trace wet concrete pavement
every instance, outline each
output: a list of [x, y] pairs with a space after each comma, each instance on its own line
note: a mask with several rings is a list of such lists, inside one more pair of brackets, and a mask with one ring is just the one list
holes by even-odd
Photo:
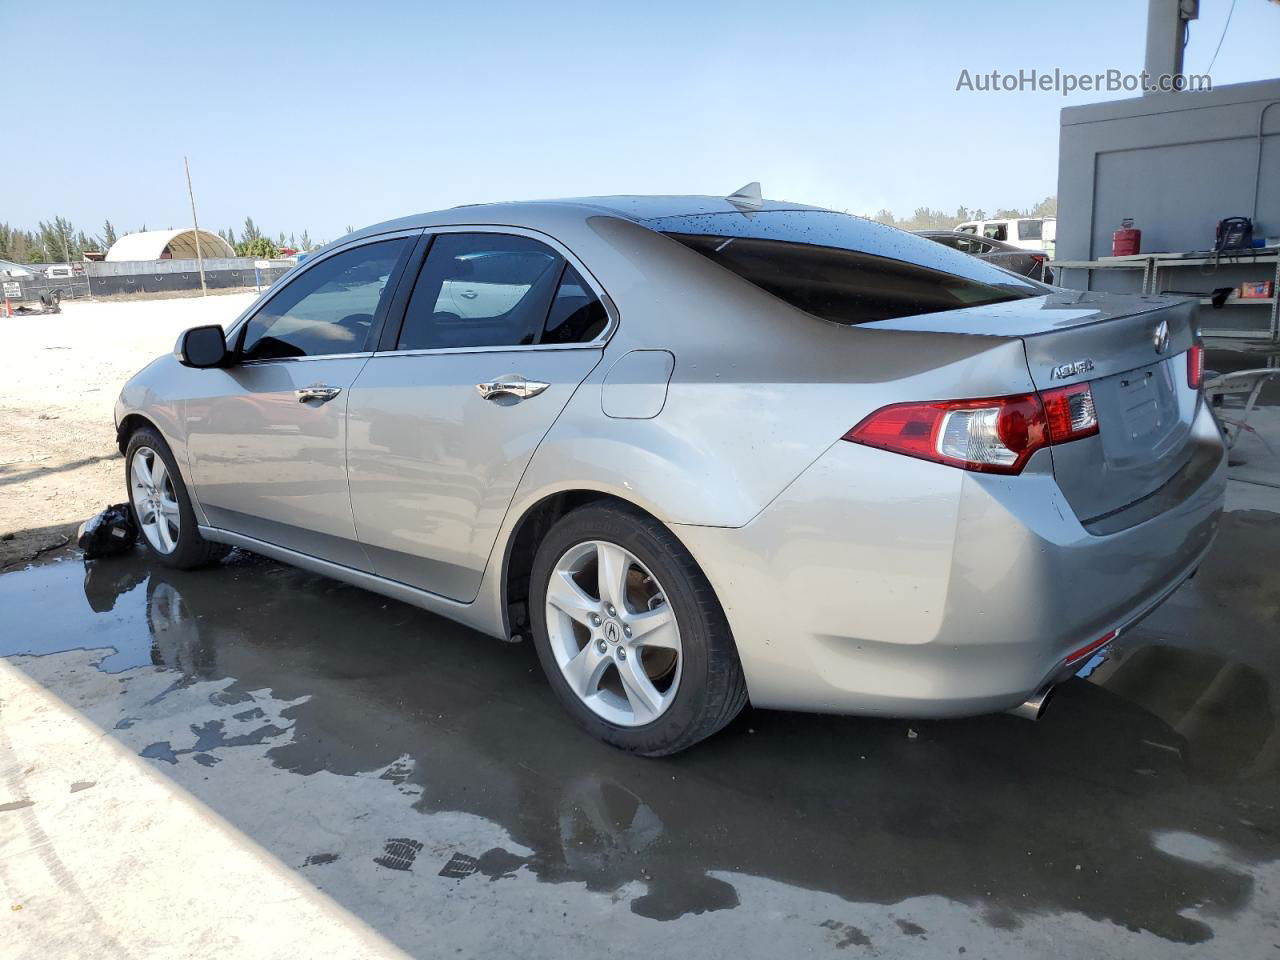
[[[651, 955], [657, 948], [704, 956], [789, 956], [801, 953], [997, 957], [1052, 950], [1057, 956], [1280, 956], [1280, 514], [1235, 509], [1200, 574], [1084, 677], [1069, 681], [1039, 724], [1003, 716], [944, 722], [905, 722], [748, 711], [721, 735], [676, 758], [640, 761], [598, 744], [572, 726], [547, 689], [530, 644], [500, 644], [423, 611], [239, 552], [215, 569], [179, 574], [151, 565], [144, 553], [86, 563], [72, 556], [0, 577], [0, 670], [14, 670], [125, 749], [150, 771], [229, 822], [255, 845], [395, 946], [415, 955]], [[0, 848], [13, 825], [5, 808], [25, 798], [0, 795]], [[0, 873], [7, 897], [22, 904], [22, 875]]]

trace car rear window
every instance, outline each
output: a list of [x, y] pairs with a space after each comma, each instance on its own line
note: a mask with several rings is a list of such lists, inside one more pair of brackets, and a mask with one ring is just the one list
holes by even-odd
[[922, 238], [912, 238], [960, 261], [946, 264], [950, 269], [940, 269], [936, 262], [927, 264], [851, 249], [760, 237], [665, 232], [670, 237], [794, 307], [828, 321], [849, 325], [997, 303], [1041, 295], [1047, 290], [965, 255]]

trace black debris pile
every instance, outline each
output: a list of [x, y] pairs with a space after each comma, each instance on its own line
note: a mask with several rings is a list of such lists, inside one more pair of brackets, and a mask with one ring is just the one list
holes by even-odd
[[137, 539], [137, 528], [128, 504], [120, 503], [108, 507], [82, 524], [78, 532], [78, 545], [87, 559], [91, 559], [126, 552], [133, 547]]

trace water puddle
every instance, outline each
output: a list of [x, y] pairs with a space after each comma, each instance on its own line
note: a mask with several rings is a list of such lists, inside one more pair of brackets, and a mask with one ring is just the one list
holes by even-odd
[[[621, 897], [637, 917], [666, 920], [733, 909], [742, 901], [735, 877], [752, 876], [857, 903], [891, 904], [931, 894], [971, 906], [992, 926], [1008, 928], [1048, 912], [1074, 912], [1175, 941], [1198, 942], [1213, 936], [1207, 916], [1229, 916], [1247, 907], [1255, 890], [1242, 866], [1280, 857], [1278, 704], [1280, 697], [1280, 516], [1243, 511], [1227, 515], [1217, 549], [1197, 579], [1081, 677], [1067, 682], [1040, 724], [1003, 716], [931, 724], [748, 711], [724, 733], [678, 758], [641, 761], [600, 745], [575, 729], [549, 693], [530, 645], [503, 645], [429, 614], [338, 583], [239, 553], [214, 570], [178, 573], [151, 566], [142, 553], [85, 564], [72, 558], [0, 576], [0, 653], [271, 850], [291, 816], [308, 837], [277, 854], [341, 900], [343, 870], [355, 867], [460, 884], [499, 883], [525, 876]], [[1228, 856], [1189, 858], [1160, 837], [1196, 837]], [[492, 838], [454, 844], [460, 816], [499, 828]], [[833, 919], [823, 929], [856, 945], [862, 929]]]

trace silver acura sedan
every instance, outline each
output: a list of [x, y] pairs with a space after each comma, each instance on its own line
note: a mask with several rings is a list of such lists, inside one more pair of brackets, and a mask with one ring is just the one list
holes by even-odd
[[963, 716], [1011, 709], [1036, 716], [1051, 690], [1195, 572], [1216, 531], [1225, 487], [1223, 442], [1200, 392], [1202, 353], [1187, 300], [1076, 292], [1047, 287], [919, 237], [831, 210], [740, 197], [608, 197], [466, 207], [384, 223], [347, 236], [295, 268], [229, 327], [197, 327], [125, 385], [116, 409], [135, 519], [159, 562], [182, 568], [214, 561], [232, 544], [417, 605], [501, 638], [531, 636], [554, 692], [580, 724], [605, 741], [641, 755], [673, 754], [718, 731], [750, 700], [756, 707], [913, 717]]

